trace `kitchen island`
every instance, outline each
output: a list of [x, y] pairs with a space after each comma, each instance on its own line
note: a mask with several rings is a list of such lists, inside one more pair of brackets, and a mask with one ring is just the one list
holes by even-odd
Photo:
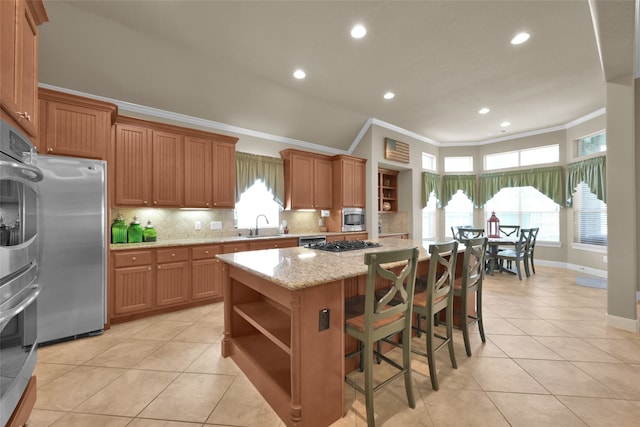
[[414, 247], [420, 247], [418, 275], [425, 275], [428, 270], [429, 254], [420, 241], [400, 239], [385, 239], [382, 247], [346, 252], [334, 253], [299, 247], [216, 255], [225, 264], [223, 274], [224, 314], [224, 336], [222, 344], [222, 355], [233, 359], [288, 426], [327, 426], [344, 415], [344, 375], [350, 368], [344, 364], [345, 348], [355, 348], [355, 341], [344, 340], [344, 301], [347, 297], [364, 294], [367, 267], [364, 263], [364, 253]]

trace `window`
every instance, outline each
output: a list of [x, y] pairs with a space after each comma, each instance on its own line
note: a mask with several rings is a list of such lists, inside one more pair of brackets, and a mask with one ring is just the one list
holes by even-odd
[[501, 153], [489, 154], [484, 156], [484, 170], [492, 170], [534, 165], [548, 163], [559, 162], [559, 145], [552, 145], [533, 148]]
[[248, 188], [241, 196], [240, 201], [236, 203], [235, 213], [237, 220], [237, 224], [236, 228], [244, 229], [245, 228], [255, 228], [257, 215], [264, 214], [268, 219], [268, 224], [265, 224], [264, 218], [259, 219], [259, 228], [279, 228], [279, 215], [282, 208], [275, 201], [272, 193], [269, 191], [261, 180], [257, 180], [254, 185]]
[[540, 229], [537, 239], [543, 241], [559, 242], [560, 206], [545, 195], [533, 187], [507, 187], [502, 189], [484, 205], [485, 222], [494, 211], [502, 224], [507, 225], [520, 225], [522, 229], [536, 227]]
[[574, 242], [585, 244], [603, 246], [607, 246], [607, 207], [605, 203], [598, 199], [595, 194], [591, 192], [587, 184], [582, 181], [577, 187], [573, 197], [574, 233]]
[[422, 169], [426, 170], [435, 171], [436, 171], [436, 160], [435, 156], [426, 153], [422, 153]]
[[582, 157], [597, 153], [606, 152], [606, 131], [601, 133], [595, 134], [590, 136], [578, 139], [577, 143], [578, 147], [578, 157]]
[[473, 203], [462, 190], [458, 190], [456, 194], [451, 199], [445, 208], [445, 236], [451, 236], [451, 227], [454, 227], [468, 225], [474, 225], [473, 216], [474, 208]]
[[444, 157], [444, 172], [473, 172], [473, 157], [469, 156], [463, 157]]
[[437, 199], [435, 195], [435, 192], [431, 192], [426, 207], [422, 209], [422, 240], [436, 240], [437, 236], [437, 209], [436, 211], [437, 203]]

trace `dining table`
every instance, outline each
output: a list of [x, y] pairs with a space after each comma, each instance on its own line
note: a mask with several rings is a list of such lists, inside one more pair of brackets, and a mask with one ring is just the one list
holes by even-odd
[[518, 237], [508, 236], [502, 236], [498, 237], [488, 237], [487, 272], [492, 276], [494, 271], [504, 272], [515, 275], [517, 273], [509, 269], [498, 263], [498, 255], [500, 246], [515, 246], [518, 241]]

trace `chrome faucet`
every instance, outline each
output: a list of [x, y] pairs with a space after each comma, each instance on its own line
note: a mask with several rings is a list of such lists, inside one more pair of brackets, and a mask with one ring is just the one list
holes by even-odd
[[258, 236], [258, 220], [261, 216], [264, 217], [268, 225], [269, 223], [268, 218], [263, 214], [259, 214], [256, 218], [255, 236]]

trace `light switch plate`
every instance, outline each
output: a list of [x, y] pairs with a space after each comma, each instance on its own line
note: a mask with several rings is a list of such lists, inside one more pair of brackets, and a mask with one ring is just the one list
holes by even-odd
[[210, 229], [213, 230], [217, 230], [222, 229], [222, 222], [220, 221], [210, 221]]
[[195, 230], [197, 231], [201, 230], [202, 226], [201, 225], [201, 221], [195, 221]]

